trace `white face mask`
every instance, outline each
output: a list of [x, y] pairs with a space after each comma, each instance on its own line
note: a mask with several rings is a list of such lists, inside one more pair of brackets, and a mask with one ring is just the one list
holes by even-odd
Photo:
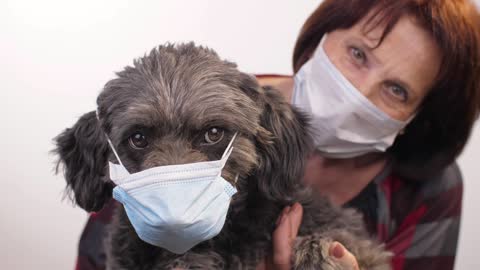
[[135, 173], [130, 174], [122, 164], [110, 140], [108, 141], [120, 164], [109, 163], [110, 175], [111, 180], [117, 185], [113, 190], [113, 197], [123, 204], [128, 217], [138, 236], [144, 241], [153, 245], [164, 248], [176, 254], [184, 253], [199, 243], [212, 238], [218, 234], [223, 227], [229, 207], [231, 196], [238, 191], [220, 175], [222, 170], [233, 149], [232, 144], [235, 138], [235, 134], [220, 160], [177, 165], [159, 166]]
[[312, 126], [314, 130], [314, 139], [317, 150], [324, 156], [330, 158], [352, 158], [372, 152], [383, 152], [392, 145], [398, 133], [412, 120], [413, 116], [408, 120], [404, 122], [394, 119], [378, 108], [347, 80], [329, 59], [324, 50], [323, 45], [327, 35], [325, 34], [313, 55], [301, 68], [294, 77], [295, 85], [291, 103], [303, 110], [312, 117]]

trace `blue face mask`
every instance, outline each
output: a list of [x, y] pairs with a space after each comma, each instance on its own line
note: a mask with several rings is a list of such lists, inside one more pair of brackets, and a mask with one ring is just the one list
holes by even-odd
[[180, 254], [184, 253], [199, 243], [212, 238], [218, 234], [223, 227], [228, 210], [232, 195], [236, 193], [236, 189], [220, 175], [222, 170], [233, 149], [232, 144], [237, 134], [235, 134], [220, 160], [177, 165], [159, 166], [131, 174], [124, 167], [110, 140], [108, 141], [120, 164], [109, 163], [110, 175], [111, 180], [117, 185], [113, 190], [113, 197], [123, 205], [130, 221], [139, 237], [147, 243], [164, 248], [174, 253]]

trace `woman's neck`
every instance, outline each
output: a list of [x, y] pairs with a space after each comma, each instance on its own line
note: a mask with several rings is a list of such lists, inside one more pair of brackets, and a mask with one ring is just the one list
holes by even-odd
[[304, 179], [305, 183], [313, 188], [313, 190], [329, 198], [335, 205], [343, 205], [359, 194], [385, 167], [387, 160], [384, 154], [370, 154], [355, 158], [345, 159], [329, 159], [322, 157], [319, 153], [315, 152], [308, 159], [306, 167]]

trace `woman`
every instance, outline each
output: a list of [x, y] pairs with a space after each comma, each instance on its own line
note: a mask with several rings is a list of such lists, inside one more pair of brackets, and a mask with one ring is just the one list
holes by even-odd
[[[325, 0], [306, 22], [298, 39], [294, 53], [295, 78], [274, 76], [259, 76], [260, 83], [273, 85], [280, 89], [293, 104], [312, 114], [314, 128], [321, 131], [315, 134], [317, 151], [310, 157], [306, 171], [305, 181], [318, 193], [328, 197], [336, 204], [354, 207], [363, 213], [368, 229], [395, 254], [392, 263], [394, 269], [452, 269], [456, 252], [462, 199], [462, 180], [454, 161], [465, 145], [480, 108], [480, 40], [478, 14], [467, 0]], [[291, 247], [303, 213], [299, 204], [286, 208], [278, 219], [272, 256], [259, 265], [258, 269], [289, 269]], [[80, 241], [77, 269], [103, 269], [104, 260], [100, 240], [114, 205], [110, 205], [91, 217]], [[339, 243], [333, 243], [329, 253], [348, 269], [356, 269], [356, 259]]]
[[[263, 84], [271, 84], [282, 90], [288, 100], [312, 115], [314, 128], [320, 131], [315, 135], [317, 150], [309, 159], [305, 179], [318, 193], [328, 196], [336, 204], [354, 207], [363, 212], [369, 231], [383, 242], [394, 254], [392, 265], [394, 269], [453, 269], [459, 229], [462, 197], [462, 180], [454, 160], [463, 149], [479, 111], [480, 101], [480, 40], [478, 14], [471, 3], [462, 0], [426, 1], [401, 0], [385, 1], [351, 0], [326, 0], [307, 20], [297, 41], [294, 53], [295, 78], [263, 76], [258, 80]], [[300, 223], [302, 212], [300, 204], [284, 210], [274, 235], [274, 255], [257, 269], [290, 269], [291, 246]], [[358, 269], [355, 258], [339, 243], [333, 243], [329, 253], [348, 269]]]

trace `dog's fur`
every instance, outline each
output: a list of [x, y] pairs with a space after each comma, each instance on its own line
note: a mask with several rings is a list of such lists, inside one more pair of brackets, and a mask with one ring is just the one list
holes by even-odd
[[[259, 86], [254, 77], [237, 71], [235, 63], [221, 60], [213, 50], [189, 44], [160, 46], [121, 71], [116, 78], [107, 83], [97, 100], [99, 121], [94, 112], [85, 113], [72, 128], [68, 128], [55, 139], [60, 162], [63, 166], [68, 190], [72, 192], [76, 203], [87, 211], [99, 211], [111, 197], [113, 185], [108, 176], [108, 161], [117, 162], [108, 146], [105, 134], [110, 137], [127, 169], [134, 172], [161, 165], [178, 164], [219, 159], [234, 133], [238, 132], [233, 151], [222, 173], [223, 177], [233, 183], [235, 176], [239, 175], [236, 185], [238, 192], [233, 198], [224, 227], [219, 235], [196, 246], [183, 255], [175, 255], [161, 248], [149, 245], [138, 238], [122, 207], [117, 208], [106, 242], [108, 269], [171, 269], [176, 267], [186, 269], [253, 269], [271, 250], [271, 234], [282, 208], [297, 201], [302, 203], [304, 210], [303, 221], [295, 244], [292, 264], [295, 269], [339, 269], [335, 263], [327, 258], [329, 244], [333, 241], [340, 241], [356, 256], [361, 269], [378, 270], [389, 269], [389, 253], [368, 237], [360, 215], [351, 210], [345, 210], [332, 206], [323, 198], [314, 199], [302, 184], [305, 158], [312, 148], [307, 118], [289, 105], [275, 89]], [[225, 135], [221, 141], [213, 145], [204, 144], [204, 133], [213, 127], [225, 129]], [[144, 132], [149, 143], [145, 149], [136, 150], [129, 146], [128, 139], [136, 131]]]

